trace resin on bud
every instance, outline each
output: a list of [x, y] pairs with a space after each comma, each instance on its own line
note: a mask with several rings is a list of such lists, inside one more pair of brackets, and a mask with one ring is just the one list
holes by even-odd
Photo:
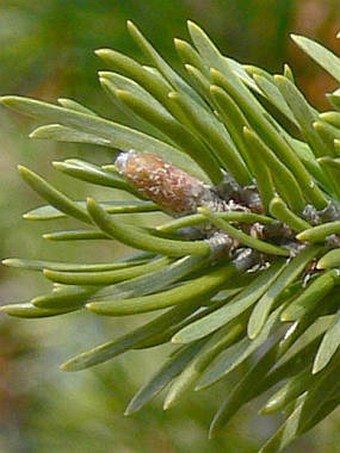
[[214, 195], [209, 187], [196, 178], [168, 162], [161, 157], [157, 155], [149, 153], [137, 153], [134, 149], [125, 153], [121, 153], [116, 160], [115, 164], [120, 174], [124, 175], [130, 183], [132, 185], [145, 196], [159, 205], [165, 211], [174, 216], [182, 216], [196, 212], [198, 206], [209, 203], [214, 200]]

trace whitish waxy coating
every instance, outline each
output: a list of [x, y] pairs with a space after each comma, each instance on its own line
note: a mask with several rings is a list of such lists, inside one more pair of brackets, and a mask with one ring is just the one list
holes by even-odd
[[119, 173], [125, 176], [129, 182], [143, 194], [163, 208], [168, 213], [179, 216], [196, 212], [198, 206], [211, 202], [213, 199], [213, 195], [209, 187], [199, 180], [154, 154], [146, 153], [137, 153], [136, 151], [130, 150], [129, 152], [120, 154], [115, 163]]

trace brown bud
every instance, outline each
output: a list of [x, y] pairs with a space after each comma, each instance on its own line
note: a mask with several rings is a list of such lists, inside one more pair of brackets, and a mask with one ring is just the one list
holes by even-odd
[[120, 154], [116, 160], [115, 164], [120, 174], [124, 175], [131, 184], [144, 195], [156, 203], [167, 212], [173, 215], [180, 216], [196, 212], [198, 206], [210, 201], [213, 196], [209, 187], [199, 180], [173, 165], [157, 155], [149, 153], [137, 153], [136, 151], [130, 150], [129, 152]]

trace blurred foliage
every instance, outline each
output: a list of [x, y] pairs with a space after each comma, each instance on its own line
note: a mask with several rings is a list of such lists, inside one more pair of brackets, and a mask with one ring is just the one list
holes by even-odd
[[[83, 97], [92, 100], [94, 106], [98, 106], [97, 85], [95, 74], [98, 62], [91, 50], [106, 46], [118, 48], [134, 57], [140, 54], [125, 33], [125, 23], [128, 18], [134, 21], [143, 29], [147, 30], [150, 41], [168, 58], [175, 55], [172, 42], [172, 36], [184, 37], [185, 21], [190, 18], [200, 23], [203, 28], [211, 30], [212, 38], [224, 53], [243, 62], [252, 63], [272, 71], [281, 71], [282, 61], [287, 61], [300, 72], [298, 76], [304, 80], [321, 77], [321, 71], [315, 67], [310, 68], [305, 57], [288, 42], [288, 32], [301, 33], [321, 41], [330, 48], [335, 47], [338, 4], [337, 0], [240, 0], [174, 0], [170, 2], [127, 0], [93, 2], [89, 0], [48, 0], [41, 2], [22, 0], [4, 0], [0, 7], [0, 42], [2, 50], [2, 67], [9, 69], [0, 74], [2, 92], [39, 96], [51, 100], [61, 93], [65, 96], [75, 97], [81, 102]], [[330, 78], [323, 74], [323, 86], [332, 84]]]
[[[53, 100], [60, 95], [77, 99], [107, 115], [118, 118], [117, 114], [109, 103], [103, 105], [95, 71], [101, 67], [92, 50], [101, 47], [117, 48], [139, 59], [140, 55], [127, 36], [125, 26], [126, 19], [132, 19], [146, 32], [157, 49], [171, 61], [175, 57], [172, 36], [186, 37], [185, 20], [190, 17], [204, 27], [224, 53], [241, 61], [262, 66], [271, 71], [280, 71], [282, 61], [287, 61], [295, 68], [298, 81], [315, 105], [325, 109], [323, 93], [334, 89], [331, 79], [314, 64], [306, 64], [307, 58], [288, 41], [288, 32], [301, 33], [321, 41], [330, 48], [335, 48], [338, 0], [174, 0], [170, 2], [127, 0], [93, 2], [89, 0], [48, 0], [41, 2], [30, 0], [3, 0], [0, 5], [1, 94], [13, 93]], [[54, 365], [69, 355], [68, 345], [71, 335], [75, 353], [79, 344], [93, 344], [113, 330], [115, 336], [124, 330], [124, 322], [94, 319], [85, 326], [81, 315], [46, 322], [32, 321], [26, 325], [23, 321], [0, 320], [1, 373], [0, 378], [0, 451], [11, 453], [24, 452], [152, 452], [249, 452], [254, 451], [274, 427], [264, 424], [250, 427], [248, 411], [243, 411], [233, 422], [223, 437], [215, 441], [206, 441], [206, 427], [224, 386], [217, 387], [214, 394], [195, 396], [170, 413], [162, 413], [157, 402], [139, 416], [125, 420], [122, 414], [131, 394], [144, 382], [145, 363], [150, 373], [157, 368], [161, 355], [157, 350], [141, 356], [135, 353], [87, 373], [64, 376]], [[29, 142], [22, 131], [32, 130], [32, 121], [1, 111], [0, 116], [1, 126], [0, 181], [0, 244], [1, 256], [13, 255], [44, 256], [44, 243], [31, 239], [45, 229], [40, 225], [28, 226], [18, 218], [25, 208], [38, 200], [19, 180], [14, 165], [19, 161], [33, 167], [38, 155], [40, 169], [54, 156], [64, 157], [64, 148], [84, 158], [96, 148]], [[289, 451], [300, 452], [332, 453], [339, 442], [340, 425], [339, 418], [333, 417], [299, 442]], [[27, 299], [43, 286], [42, 280], [32, 280], [30, 275], [15, 276], [2, 267], [0, 271], [1, 303]], [[121, 251], [90, 245], [82, 248], [80, 258], [78, 247], [72, 244], [57, 254], [58, 247], [48, 247], [54, 258], [81, 259], [98, 256], [103, 260], [118, 256]], [[53, 173], [48, 167], [43, 172], [53, 183]], [[101, 159], [105, 158], [105, 151], [100, 151]], [[49, 372], [41, 375], [43, 369]]]

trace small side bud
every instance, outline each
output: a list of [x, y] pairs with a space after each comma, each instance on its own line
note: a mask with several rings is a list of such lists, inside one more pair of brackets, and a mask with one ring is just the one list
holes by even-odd
[[304, 210], [302, 214], [305, 219], [313, 226], [328, 222], [336, 221], [340, 221], [340, 203], [333, 201], [334, 202], [329, 202], [327, 206], [323, 209], [318, 211], [315, 207], [311, 205], [307, 205]]
[[236, 240], [230, 237], [227, 233], [219, 231], [215, 231], [210, 237], [210, 238], [206, 240], [209, 244], [211, 248], [211, 256], [215, 259], [221, 258], [223, 256], [230, 256], [231, 252], [239, 246], [239, 242]]

